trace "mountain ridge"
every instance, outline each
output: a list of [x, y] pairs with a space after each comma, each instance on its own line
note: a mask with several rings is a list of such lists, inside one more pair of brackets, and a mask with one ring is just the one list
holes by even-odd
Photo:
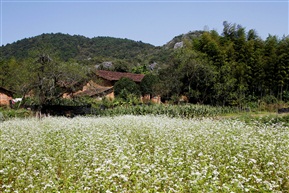
[[[155, 48], [155, 46], [148, 44], [127, 39], [108, 37], [102, 36], [91, 38], [86, 37], [81, 35], [72, 35], [60, 33], [45, 33], [40, 35], [32, 37], [19, 40], [11, 44], [9, 44], [0, 47], [2, 57], [6, 59], [13, 57], [17, 59], [22, 59], [28, 57], [31, 52], [39, 51], [42, 52], [51, 52], [55, 53], [60, 59], [66, 61], [72, 58], [83, 60], [87, 57], [86, 59], [97, 55], [103, 57], [110, 57], [110, 56], [122, 59], [126, 58], [127, 50], [129, 48], [130, 57], [135, 57], [139, 54], [142, 49], [151, 49]], [[123, 50], [123, 52], [119, 54], [119, 50]]]
[[193, 31], [195, 32], [190, 32], [176, 36], [162, 46], [155, 46], [151, 44], [140, 41], [131, 40], [126, 38], [120, 38], [105, 36], [99, 36], [91, 38], [80, 35], [73, 35], [61, 33], [45, 33], [35, 36], [18, 40], [10, 44], [2, 45], [0, 48], [2, 58], [7, 59], [11, 58], [20, 59], [28, 58], [36, 52], [43, 52], [54, 55], [64, 61], [72, 59], [79, 61], [90, 60], [94, 58], [109, 58], [134, 61], [138, 62], [142, 61], [146, 58], [153, 61], [161, 56], [157, 54], [164, 54], [164, 49], [173, 49], [175, 44], [185, 39], [189, 39], [193, 37], [197, 37], [202, 34], [202, 31]]

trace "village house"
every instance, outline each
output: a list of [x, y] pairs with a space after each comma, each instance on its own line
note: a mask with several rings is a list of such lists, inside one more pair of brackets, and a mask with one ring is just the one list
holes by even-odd
[[145, 75], [144, 74], [140, 74], [128, 73], [111, 71], [101, 70], [97, 70], [96, 72], [96, 76], [97, 76], [96, 80], [91, 80], [84, 86], [83, 86], [82, 90], [73, 93], [73, 96], [89, 96], [94, 98], [98, 98], [100, 99], [104, 97], [111, 99], [115, 99], [113, 87], [115, 83], [119, 80], [124, 77], [132, 79], [132, 80], [138, 84], [140, 83]]
[[[135, 83], [140, 84], [145, 75], [143, 74], [139, 74], [120, 72], [101, 70], [97, 70], [96, 73], [97, 78], [94, 80], [90, 80], [87, 84], [83, 86], [82, 90], [80, 90], [72, 94], [67, 95], [64, 97], [71, 97], [71, 95], [78, 97], [81, 96], [87, 96], [95, 98], [100, 100], [105, 97], [112, 100], [115, 98], [113, 87], [117, 81], [124, 77], [132, 79]], [[154, 102], [159, 103], [160, 101], [158, 96], [157, 100], [155, 96], [152, 100], [149, 96], [146, 96], [141, 98], [142, 102], [145, 97], [146, 101], [151, 100]]]
[[0, 106], [10, 106], [12, 102], [13, 98], [13, 92], [10, 91], [2, 87], [0, 87]]

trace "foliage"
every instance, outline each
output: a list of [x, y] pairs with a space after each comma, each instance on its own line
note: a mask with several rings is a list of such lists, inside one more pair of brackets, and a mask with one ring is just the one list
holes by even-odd
[[105, 110], [100, 112], [99, 116], [109, 116], [132, 115], [165, 115], [169, 117], [183, 118], [206, 117], [214, 117], [238, 112], [240, 111], [236, 108], [228, 107], [215, 107], [204, 105], [164, 105], [152, 104], [146, 105], [142, 104], [136, 105], [132, 105], [129, 103], [123, 103], [120, 105], [114, 106], [114, 108], [109, 108]]
[[240, 25], [224, 22], [224, 28], [221, 36], [215, 30], [203, 32], [201, 35], [189, 40], [184, 40], [184, 47], [175, 50], [170, 65], [165, 69], [164, 67], [159, 73], [161, 84], [160, 89], [162, 97], [168, 99], [173, 96], [179, 97], [183, 95], [187, 96], [191, 102], [218, 105], [230, 105], [237, 106], [241, 108], [248, 102], [247, 98], [249, 97], [257, 102], [259, 100], [266, 100], [266, 98], [272, 96], [277, 99], [275, 102], [288, 99], [284, 93], [288, 92], [289, 86], [288, 82], [289, 68], [288, 52], [289, 46], [288, 42], [289, 37], [284, 37], [280, 39], [275, 36], [270, 35], [265, 41], [259, 38], [254, 30], [250, 30], [246, 33], [245, 29]]
[[153, 58], [158, 59], [157, 53], [161, 51], [161, 49], [152, 45], [127, 39], [107, 37], [99, 37], [89, 38], [78, 35], [71, 35], [59, 33], [52, 33], [48, 34], [42, 34], [38, 36], [30, 38], [26, 38], [5, 46], [1, 46], [0, 49], [3, 59], [9, 59], [13, 57], [19, 60], [25, 60], [31, 53], [40, 51], [43, 52], [43, 47], [47, 48], [52, 53], [63, 62], [68, 62], [73, 60], [79, 63], [95, 65], [95, 64], [116, 59], [123, 62], [130, 62], [130, 64], [144, 62], [144, 63]]
[[94, 117], [78, 117], [73, 119], [63, 118], [45, 118], [40, 121], [36, 119], [10, 120], [0, 124], [1, 135], [0, 192], [145, 192], [268, 192], [286, 192], [289, 187], [288, 167], [289, 157], [288, 141], [289, 127], [279, 124], [249, 124], [236, 120], [215, 120], [208, 118], [187, 120], [183, 119], [174, 119], [162, 116], [121, 116], [100, 118]]
[[[150, 94], [159, 94], [163, 100], [170, 100], [174, 99], [177, 104], [179, 97], [186, 96], [191, 103], [208, 104], [226, 106], [235, 106], [242, 108], [254, 103], [274, 99], [275, 103], [288, 102], [289, 82], [289, 37], [278, 37], [271, 34], [264, 40], [259, 37], [254, 29], [245, 30], [243, 26], [225, 21], [223, 25], [223, 30], [221, 34], [214, 30], [200, 31], [191, 32], [177, 36], [167, 44], [161, 47], [155, 47], [151, 45], [126, 39], [106, 37], [86, 38], [82, 36], [73, 36], [62, 34], [43, 34], [39, 36], [22, 40], [5, 46], [1, 46], [0, 51], [1, 55], [0, 66], [0, 86], [13, 91], [22, 97], [30, 91], [39, 78], [35, 64], [35, 58], [44, 53], [48, 54], [54, 61], [49, 68], [51, 77], [55, 77], [55, 72], [63, 71], [62, 65], [72, 70], [60, 75], [66, 78], [64, 82], [73, 83], [69, 77], [73, 76], [79, 82], [81, 78], [75, 72], [82, 66], [105, 68], [111, 70], [149, 74], [150, 70], [158, 78], [157, 84], [152, 84], [153, 80], [146, 80], [140, 85], [142, 94], [146, 92]], [[42, 86], [48, 88], [53, 84], [52, 79], [47, 79]], [[69, 84], [68, 88], [72, 91], [77, 89], [78, 84]], [[174, 49], [174, 45], [179, 42], [183, 42], [183, 47]], [[56, 93], [60, 93], [61, 87], [50, 90]], [[157, 64], [157, 68], [153, 69], [149, 68], [151, 64]], [[128, 94], [124, 91], [122, 99], [127, 98]], [[105, 67], [105, 63], [111, 63], [112, 66]], [[57, 96], [48, 91], [52, 98]]]
[[[40, 54], [36, 61], [26, 62], [23, 64], [28, 68], [16, 68], [14, 75], [14, 80], [13, 84], [7, 84], [8, 88], [12, 87], [11, 88], [23, 98], [27, 95], [33, 95], [32, 103], [40, 105], [51, 104], [57, 103], [65, 92], [69, 93], [74, 92], [81, 87], [82, 82], [88, 79], [89, 69], [76, 63], [61, 63], [56, 60], [52, 59], [49, 55], [45, 54]], [[20, 66], [21, 63], [16, 65]]]
[[22, 109], [0, 109], [1, 110], [0, 113], [0, 123], [2, 119], [2, 121], [11, 119], [16, 118], [25, 118], [32, 117], [32, 112], [30, 110]]
[[129, 78], [124, 77], [122, 78], [116, 82], [114, 86], [114, 90], [115, 96], [120, 98], [125, 99], [125, 100], [130, 98], [130, 95], [140, 96], [140, 91], [139, 87], [133, 80]]
[[274, 113], [256, 114], [244, 113], [246, 114], [241, 114], [230, 119], [235, 120], [239, 120], [246, 123], [246, 124], [255, 125], [260, 125], [265, 124], [271, 126], [281, 125], [285, 127], [288, 127], [289, 125], [289, 115], [287, 114], [282, 115]]
[[141, 94], [144, 95], [148, 94], [151, 95], [156, 95], [157, 93], [156, 88], [156, 84], [160, 83], [159, 82], [158, 77], [156, 75], [149, 73], [151, 74], [146, 74], [142, 80], [140, 84], [140, 86]]

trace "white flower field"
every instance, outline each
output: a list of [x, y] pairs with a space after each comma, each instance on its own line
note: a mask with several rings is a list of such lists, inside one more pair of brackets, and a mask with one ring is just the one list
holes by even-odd
[[237, 192], [289, 192], [289, 128], [278, 124], [245, 123], [237, 120], [205, 118], [197, 119], [188, 119], [170, 118], [163, 116], [137, 116], [127, 115], [114, 117], [77, 117], [72, 119], [59, 117], [50, 117], [39, 120], [35, 118], [8, 120], [0, 124], [1, 146], [0, 179], [0, 192], [124, 192]]

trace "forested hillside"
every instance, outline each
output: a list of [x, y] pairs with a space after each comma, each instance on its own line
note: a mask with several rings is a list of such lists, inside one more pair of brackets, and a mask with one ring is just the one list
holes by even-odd
[[[248, 30], [243, 26], [224, 21], [222, 34], [215, 31], [196, 31], [176, 36], [164, 46], [156, 47], [152, 45], [125, 39], [106, 37], [87, 38], [79, 35], [53, 34], [43, 34], [37, 37], [29, 38], [1, 47], [0, 80], [0, 86], [23, 94], [23, 88], [29, 89], [29, 79], [24, 77], [36, 72], [33, 76], [37, 76], [37, 61], [41, 55], [49, 58], [62, 75], [69, 74], [82, 80], [91, 67], [106, 68], [110, 70], [150, 74], [154, 75], [152, 80], [148, 80], [151, 88], [145, 88], [153, 95], [161, 95], [162, 99], [175, 101], [182, 95], [186, 96], [189, 102], [219, 105], [236, 105], [241, 106], [245, 104], [262, 102], [273, 103], [280, 101], [289, 102], [289, 37], [277, 37], [271, 34], [265, 39], [261, 39], [256, 31], [252, 29]], [[78, 68], [84, 70], [82, 76], [76, 76]], [[71, 82], [69, 86], [71, 90], [75, 83]], [[46, 66], [48, 72], [50, 68]]]
[[3, 58], [8, 59], [12, 57], [16, 59], [26, 59], [32, 55], [36, 52], [48, 52], [63, 61], [67, 61], [73, 59], [79, 61], [105, 58], [109, 59], [125, 59], [131, 61], [144, 58], [144, 56], [152, 54], [157, 49], [155, 46], [141, 42], [137, 42], [132, 40], [118, 38], [108, 37], [102, 37], [88, 38], [83, 36], [77, 35], [72, 36], [67, 34], [63, 34], [59, 33], [55, 34], [43, 34], [35, 37], [23, 39], [11, 44], [6, 45], [1, 47], [1, 51]]

